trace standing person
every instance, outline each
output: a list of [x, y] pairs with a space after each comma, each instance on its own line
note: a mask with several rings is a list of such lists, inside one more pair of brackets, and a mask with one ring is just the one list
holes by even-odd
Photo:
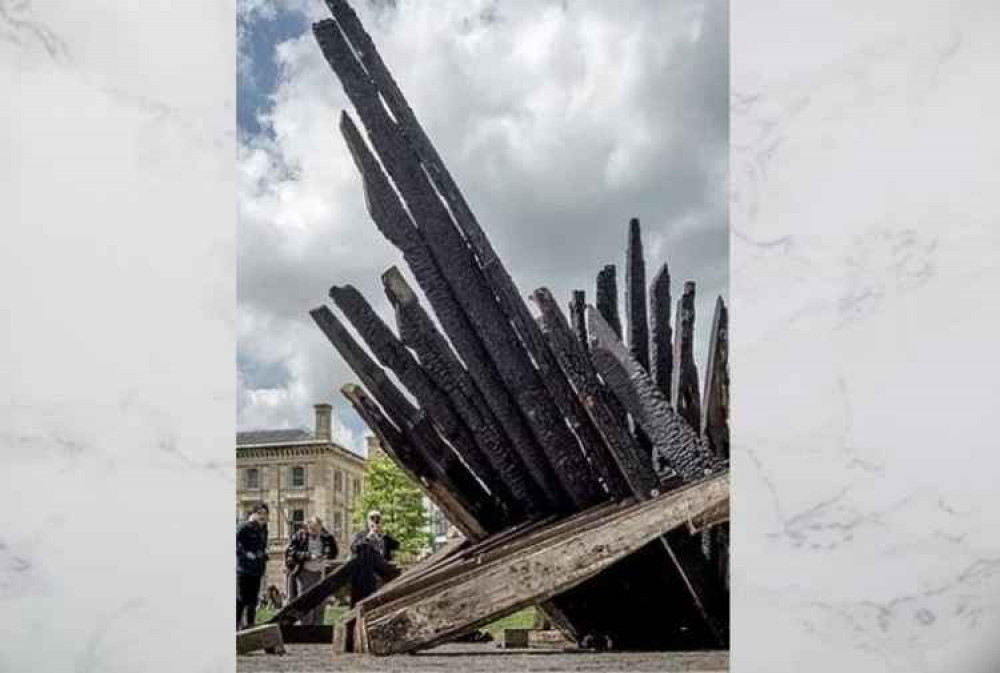
[[351, 549], [352, 553], [357, 560], [351, 579], [351, 607], [373, 593], [377, 587], [377, 576], [387, 578], [394, 574], [390, 564], [393, 554], [400, 546], [398, 541], [383, 530], [380, 512], [374, 510], [368, 513], [366, 530], [358, 532], [352, 542]]
[[[289, 578], [289, 599], [292, 600], [318, 582], [323, 576], [327, 561], [334, 561], [338, 554], [338, 547], [335, 539], [323, 526], [322, 520], [316, 515], [308, 520], [305, 527], [296, 532], [285, 551], [285, 557]], [[324, 605], [320, 605], [302, 617], [300, 622], [304, 625], [321, 625], [322, 621]]]
[[261, 502], [254, 506], [247, 520], [237, 531], [236, 537], [237, 591], [237, 631], [243, 626], [247, 628], [254, 626], [257, 605], [261, 588], [261, 582], [266, 570], [267, 556], [266, 552], [268, 535], [267, 526], [269, 511], [265, 503]]

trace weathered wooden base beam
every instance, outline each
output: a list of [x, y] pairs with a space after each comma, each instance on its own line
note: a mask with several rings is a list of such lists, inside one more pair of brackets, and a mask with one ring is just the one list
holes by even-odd
[[432, 646], [474, 629], [524, 607], [553, 597], [594, 576], [668, 531], [681, 526], [694, 517], [729, 498], [727, 475], [720, 475], [630, 507], [575, 528], [573, 533], [546, 543], [545, 531], [538, 531], [539, 542], [449, 579], [446, 588], [431, 587], [417, 595], [383, 606], [376, 614], [363, 617], [367, 651], [381, 655], [405, 652]]
[[240, 631], [236, 633], [236, 651], [239, 656], [262, 650], [272, 654], [284, 654], [285, 650], [280, 627], [276, 624], [265, 624]]
[[294, 624], [311, 611], [318, 607], [337, 591], [349, 583], [353, 572], [355, 563], [354, 559], [350, 559], [338, 568], [292, 600], [270, 618], [269, 624]]

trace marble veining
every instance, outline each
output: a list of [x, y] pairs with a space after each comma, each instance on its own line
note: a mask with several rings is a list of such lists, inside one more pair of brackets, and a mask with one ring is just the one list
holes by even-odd
[[993, 645], [1000, 628], [1000, 523], [995, 474], [999, 468], [994, 423], [1000, 400], [995, 384], [1000, 371], [994, 343], [1000, 225], [994, 188], [998, 183], [997, 60], [990, 55], [1000, 16], [989, 3], [976, 2], [732, 3], [731, 141], [733, 445], [733, 670], [742, 673], [798, 671], [1000, 671], [1000, 654]]

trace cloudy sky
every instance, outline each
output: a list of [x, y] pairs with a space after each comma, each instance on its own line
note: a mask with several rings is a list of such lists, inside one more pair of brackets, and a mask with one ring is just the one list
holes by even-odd
[[[728, 8], [725, 0], [531, 0], [499, 2], [484, 0], [354, 0], [354, 5], [411, 104], [524, 294], [546, 284], [564, 304], [574, 288], [585, 289], [593, 302], [595, 274], [604, 264], [617, 263], [622, 288], [627, 221], [634, 216], [642, 220], [649, 277], [664, 260], [670, 265], [676, 297], [683, 279], [698, 282], [698, 359], [704, 362], [706, 336], [716, 295], [728, 296]], [[354, 111], [310, 34], [310, 22], [328, 16], [321, 0], [239, 0], [238, 351], [238, 414], [240, 429], [312, 426], [312, 403], [328, 400], [338, 409], [334, 432], [343, 444], [360, 451], [365, 428], [337, 392], [342, 384], [355, 378], [308, 316], [308, 310], [324, 302], [330, 284], [355, 284], [387, 318], [389, 314], [378, 277], [385, 268], [403, 261], [365, 214], [360, 181], [336, 126], [340, 110]]]

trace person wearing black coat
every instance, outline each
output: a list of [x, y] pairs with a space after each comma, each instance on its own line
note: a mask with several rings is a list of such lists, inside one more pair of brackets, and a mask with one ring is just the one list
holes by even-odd
[[269, 512], [266, 503], [257, 503], [247, 520], [237, 531], [236, 538], [237, 602], [236, 630], [242, 627], [248, 628], [254, 625], [262, 578], [265, 574], [267, 561], [267, 524]]
[[[328, 562], [336, 559], [339, 550], [335, 538], [323, 527], [322, 520], [314, 515], [307, 523], [305, 527], [294, 534], [285, 552], [285, 559], [289, 580], [289, 599], [291, 600], [307, 590], [322, 579]], [[303, 616], [300, 621], [304, 625], [321, 625], [323, 620], [323, 607], [319, 606]]]
[[400, 546], [398, 541], [382, 529], [380, 512], [373, 511], [368, 514], [368, 529], [357, 533], [352, 542], [351, 551], [356, 561], [351, 578], [351, 607], [373, 593], [377, 587], [377, 576], [387, 580], [395, 574], [391, 562], [393, 554]]

